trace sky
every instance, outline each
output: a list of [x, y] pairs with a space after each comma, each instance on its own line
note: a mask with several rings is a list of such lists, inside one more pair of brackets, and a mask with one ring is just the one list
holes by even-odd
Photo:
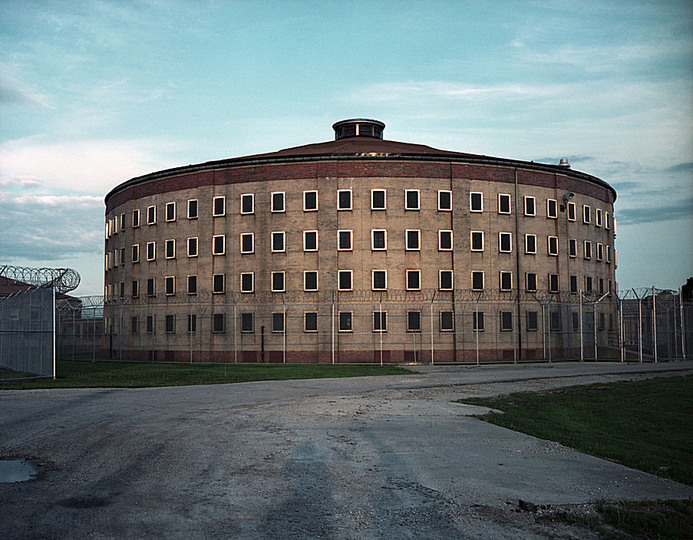
[[618, 191], [614, 215], [617, 223], [618, 281], [620, 290], [644, 287], [678, 289], [693, 273], [693, 5], [689, 0], [503, 1], [350, 1], [0, 0], [0, 265], [74, 268], [83, 278], [76, 295], [103, 294], [104, 196], [115, 186], [133, 177], [166, 168], [332, 140], [334, 121], [360, 116], [386, 122], [385, 138], [455, 151], [556, 164], [567, 157], [573, 169], [602, 178]]

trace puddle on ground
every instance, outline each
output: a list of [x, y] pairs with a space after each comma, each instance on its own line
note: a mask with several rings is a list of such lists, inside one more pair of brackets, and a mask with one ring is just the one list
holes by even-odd
[[0, 483], [14, 483], [23, 482], [35, 479], [37, 477], [38, 473], [32, 464], [26, 460], [22, 459], [0, 459]]

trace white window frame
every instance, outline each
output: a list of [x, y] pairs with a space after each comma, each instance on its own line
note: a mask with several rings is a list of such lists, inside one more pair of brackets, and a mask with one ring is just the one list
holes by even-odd
[[[382, 310], [373, 311], [373, 316], [372, 321], [373, 325], [371, 331], [380, 333], [383, 332], [387, 332], [387, 311]], [[376, 328], [376, 321], [377, 323], [378, 328]]]
[[147, 207], [147, 225], [155, 225], [156, 223], [156, 205], [151, 205]]
[[[343, 229], [337, 231], [337, 247], [338, 251], [353, 251], [353, 230], [349, 229]], [[347, 247], [342, 246], [340, 239], [341, 237], [341, 233], [348, 233], [349, 241], [349, 246]]]
[[[239, 276], [239, 286], [241, 294], [249, 294], [255, 292], [255, 279], [254, 272], [241, 272]], [[243, 287], [244, 276], [250, 276], [251, 288], [247, 289]]]
[[[304, 273], [303, 286], [303, 290], [307, 292], [314, 292], [319, 290], [319, 272], [316, 270], [305, 270]], [[308, 274], [315, 274], [315, 284], [316, 284], [315, 288], [307, 288], [307, 278]]]
[[[512, 273], [511, 271], [499, 271], [499, 290], [503, 292], [512, 291], [513, 286]], [[510, 287], [508, 288], [504, 288], [503, 285], [503, 277], [507, 275], [509, 275], [510, 283]]]
[[[537, 273], [533, 272], [525, 272], [525, 292], [536, 292], [538, 284], [538, 278]], [[530, 286], [530, 276], [532, 276], [533, 282], [534, 280], [533, 286]]]
[[[438, 190], [437, 202], [438, 206], [438, 211], [443, 211], [448, 212], [452, 211], [453, 205], [452, 199], [453, 195], [451, 190]], [[448, 208], [441, 205], [441, 194], [443, 193], [448, 194], [450, 203]]]
[[[372, 251], [387, 251], [387, 229], [371, 229], [371, 247]], [[376, 233], [382, 233], [384, 242], [383, 243], [383, 247], [375, 247], [375, 239]]]
[[[382, 188], [375, 188], [371, 190], [371, 211], [383, 211], [387, 209], [387, 190]], [[376, 208], [374, 204], [374, 197], [376, 192], [383, 192], [383, 206]]]
[[[439, 230], [438, 233], [439, 247], [439, 251], [453, 251], [453, 230]], [[443, 247], [443, 240], [444, 236], [448, 236], [449, 240], [449, 247]]]
[[602, 220], [603, 212], [601, 208], [596, 208], [595, 211], [595, 226], [598, 227], [602, 227]]
[[[498, 249], [500, 253], [512, 253], [512, 232], [499, 232], [498, 239]], [[508, 241], [509, 249], [503, 249], [503, 238], [508, 237]]]
[[[303, 233], [303, 252], [314, 252], [318, 251], [319, 247], [319, 234], [318, 230], [304, 230]], [[309, 235], [314, 235], [315, 239], [315, 247], [308, 248], [308, 244], [307, 239]]]
[[[558, 236], [547, 236], [547, 254], [550, 256], [558, 256], [559, 252], [559, 240]], [[552, 250], [552, 240], [555, 244]]]
[[577, 239], [573, 238], [569, 238], [568, 247], [568, 251], [570, 259], [571, 258], [576, 258], [577, 256]]
[[[454, 332], [455, 326], [455, 320], [454, 311], [448, 310], [440, 310], [439, 313], [439, 332]], [[451, 318], [451, 323], [450, 327], [444, 326], [443, 321], [444, 314], [448, 314]]]
[[[151, 242], [147, 242], [146, 247], [146, 260], [148, 261], [152, 261], [156, 260], [156, 243], [157, 242], [153, 241]], [[151, 257], [150, 254], [150, 245], [151, 247]]]
[[[546, 200], [546, 204], [547, 218], [550, 219], [558, 219], [558, 200], [550, 198]], [[551, 210], [553, 206], [553, 211]]]
[[[337, 274], [338, 281], [337, 285], [339, 291], [349, 291], [353, 290], [353, 270], [338, 270], [338, 276]], [[342, 275], [349, 275], [349, 287], [347, 288], [342, 287]]]
[[141, 223], [140, 218], [141, 217], [139, 209], [135, 209], [134, 211], [133, 209], [132, 220], [132, 227], [135, 228], [139, 228]]
[[[166, 222], [175, 222], [176, 220], [176, 203], [174, 202], [168, 202], [165, 206], [165, 218]], [[172, 215], [170, 218], [169, 213], [170, 209], [172, 209]]]
[[596, 243], [596, 259], [598, 262], [602, 262], [604, 257], [604, 248], [602, 243]]
[[[309, 333], [314, 333], [318, 332], [318, 321], [319, 319], [318, 312], [314, 311], [307, 311], [303, 313], [304, 317], [304, 332]], [[311, 328], [309, 329], [307, 324], [309, 315], [315, 317], [315, 328]]]
[[[420, 251], [421, 247], [421, 231], [418, 229], [405, 229], [405, 251]], [[414, 233], [414, 237], [416, 238], [416, 246], [412, 247], [409, 240], [410, 233]]]
[[[525, 216], [532, 217], [536, 216], [536, 198], [533, 196], [524, 196], [523, 200], [524, 214]], [[531, 208], [527, 207], [531, 204]]]
[[592, 257], [592, 242], [588, 240], [585, 240], [583, 244], [583, 258], [586, 260], [590, 260]]
[[591, 209], [590, 205], [583, 205], [583, 224], [587, 224], [591, 223]]
[[[286, 292], [286, 273], [283, 271], [272, 271], [271, 274], [271, 292], [276, 293], [281, 293]], [[281, 287], [275, 287], [275, 277], [280, 278], [281, 280]]]
[[[485, 272], [481, 271], [472, 271], [470, 274], [470, 278], [471, 282], [470, 283], [472, 292], [473, 291], [481, 291], [485, 290]], [[474, 285], [474, 279], [475, 275], [479, 275], [480, 274], [481, 276], [481, 288], [475, 288]]]
[[[271, 192], [271, 213], [286, 213], [286, 192], [282, 191], [278, 191], [276, 192]], [[281, 208], [275, 204], [275, 196], [281, 199]]]
[[[165, 276], [164, 280], [165, 286], [164, 288], [165, 292], [165, 296], [175, 296], [176, 292], [175, 280], [175, 276]], [[171, 285], [170, 289], [170, 293], [169, 290], [169, 284]]]
[[[254, 253], [254, 233], [250, 232], [240, 233], [239, 237], [240, 243], [239, 247], [241, 254], [250, 254]], [[250, 237], [250, 250], [244, 250], [244, 238]]]
[[[188, 295], [196, 295], [198, 294], [197, 281], [197, 275], [187, 275], [186, 278], [186, 290]], [[195, 288], [194, 286], [194, 291], [191, 291], [190, 282], [191, 284], [191, 278], [194, 278]]]
[[[337, 189], [337, 211], [351, 211], [353, 208], [353, 191], [350, 189]], [[340, 203], [340, 193], [349, 193], [349, 207], [342, 207]]]
[[132, 262], [133, 264], [141, 262], [140, 261], [140, 245], [138, 244], [134, 244], [133, 243], [131, 252], [132, 258]]
[[[549, 273], [548, 276], [548, 289], [550, 293], [558, 293], [560, 290], [559, 274], [553, 273]], [[555, 287], [551, 286], [553, 285], [554, 277], [555, 279]]]
[[[405, 282], [406, 290], [417, 290], [415, 291], [421, 290], [421, 270], [417, 269], [409, 269], [405, 271]], [[412, 276], [416, 275], [418, 280], [418, 286], [414, 287], [410, 286], [410, 275]]]
[[[536, 239], [536, 235], [534, 234], [525, 234], [525, 254], [530, 254], [535, 255], [536, 253], [536, 246], [537, 244]], [[529, 245], [530, 241], [530, 237], [533, 241], [533, 246]]]
[[609, 230], [611, 227], [611, 223], [610, 214], [609, 212], [605, 212], [604, 217], [604, 225], [605, 229]]
[[[423, 320], [423, 315], [421, 310], [407, 310], [406, 315], [406, 331], [410, 333], [418, 333], [422, 332]], [[410, 326], [411, 321], [410, 318], [410, 314], [418, 314], [418, 327], [416, 328]]]
[[[286, 252], [286, 235], [285, 231], [272, 231], [271, 234], [271, 252], [276, 253], [282, 253]], [[281, 249], [275, 249], [275, 237], [282, 239], [282, 244]]]
[[[449, 270], [439, 270], [439, 275], [438, 286], [439, 290], [445, 290], [447, 291], [454, 290], [454, 273], [451, 269]], [[443, 287], [443, 273], [450, 273], [450, 287]]]
[[[484, 250], [484, 231], [470, 231], [470, 250], [474, 252], [483, 252]], [[481, 241], [481, 248], [474, 248], [474, 235], [480, 235]]]
[[[318, 196], [318, 190], [304, 190], [303, 193], [303, 212], [313, 212], [318, 211], [319, 207]], [[315, 208], [308, 208], [306, 203], [308, 194], [315, 194]]]
[[[405, 211], [416, 211], [420, 210], [420, 189], [406, 189], [404, 196], [404, 205]], [[409, 206], [409, 202], [408, 198], [410, 193], [416, 193], [416, 206], [412, 207]]]
[[[353, 312], [349, 311], [338, 311], [338, 332], [353, 332]], [[342, 315], [348, 315], [349, 324], [349, 328], [342, 328]]]
[[[483, 192], [470, 192], [469, 195], [469, 206], [470, 212], [477, 213], [482, 213], [484, 204], [483, 203]], [[474, 195], [479, 195], [480, 203], [480, 208], [474, 208], [473, 199], [474, 201]]]
[[[198, 199], [189, 199], [187, 202], [187, 219], [191, 220], [194, 219], [198, 219], [199, 213], [199, 206]], [[191, 215], [191, 209], [192, 203], [194, 203], [195, 209], [195, 213]]]
[[[165, 241], [165, 259], [175, 259], [176, 257], [176, 240], [174, 239], [168, 239], [166, 240]], [[172, 246], [172, 253], [170, 256], [169, 253], [169, 246]]]
[[[255, 193], [245, 193], [240, 195], [240, 215], [249, 215], [254, 214], [254, 205]], [[244, 211], [244, 199], [246, 199], [249, 198], [251, 202], [250, 201], [251, 211]]]
[[[226, 278], [225, 274], [213, 274], [212, 277], [212, 293], [215, 294], [225, 294], [226, 288]], [[221, 278], [221, 290], [219, 290], [215, 289], [216, 279], [219, 275]]]
[[[222, 217], [226, 215], [226, 205], [225, 196], [213, 196], [212, 213], [213, 217]], [[221, 201], [221, 212], [217, 212], [217, 201]]]
[[567, 205], [567, 220], [575, 222], [577, 220], [576, 215], [577, 208], [575, 202], [568, 202]]
[[[222, 256], [226, 254], [226, 249], [225, 235], [212, 235], [212, 255], [217, 256]], [[221, 238], [221, 252], [216, 250], [216, 240]]]
[[[376, 291], [380, 291], [387, 290], [387, 270], [385, 269], [376, 269], [372, 270], [372, 290]], [[384, 286], [382, 287], [376, 287], [375, 281], [376, 273], [382, 273], [384, 277]]]
[[[504, 193], [498, 193], [498, 214], [509, 215], [512, 213], [512, 198], [510, 194]], [[507, 207], [508, 207], [507, 211], [502, 211], [502, 205], [501, 200], [507, 198]]]
[[[187, 256], [190, 258], [197, 257], [199, 252], [199, 245], [198, 238], [196, 237], [189, 237], [186, 242]], [[190, 249], [191, 245], [191, 241], [195, 242], [194, 243], [194, 250]]]

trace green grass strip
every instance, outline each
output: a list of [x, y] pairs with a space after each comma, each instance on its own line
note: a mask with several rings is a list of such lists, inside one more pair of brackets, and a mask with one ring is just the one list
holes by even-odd
[[[10, 381], [0, 382], [0, 389], [45, 389], [50, 388], [147, 387], [213, 384], [261, 381], [396, 375], [410, 374], [411, 372], [400, 368], [388, 366], [353, 366], [310, 364], [155, 364], [104, 362], [86, 362], [60, 361], [57, 365], [57, 380], [44, 379], [27, 381]], [[0, 379], [9, 378], [4, 376], [9, 372], [0, 372]]]
[[686, 376], [573, 387], [541, 393], [517, 393], [489, 398], [467, 398], [459, 402], [491, 407], [504, 413], [491, 413], [480, 417], [488, 422], [543, 439], [555, 441], [583, 452], [687, 484], [693, 486], [693, 376]]

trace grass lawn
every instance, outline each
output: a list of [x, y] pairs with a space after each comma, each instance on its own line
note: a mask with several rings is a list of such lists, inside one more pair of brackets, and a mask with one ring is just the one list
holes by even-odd
[[482, 417], [486, 421], [540, 438], [559, 442], [583, 452], [687, 484], [693, 486], [693, 376], [687, 376], [572, 387], [540, 393], [518, 393], [488, 398], [473, 398], [460, 400], [465, 403], [487, 406], [504, 412], [487, 414]]
[[[0, 389], [74, 388], [79, 387], [147, 387], [231, 383], [258, 381], [325, 378], [335, 378], [386, 375], [402, 375], [412, 373], [404, 369], [387, 366], [351, 366], [312, 364], [153, 364], [130, 363], [58, 361], [57, 366], [57, 380], [48, 379], [0, 382]], [[0, 379], [13, 378], [18, 374], [0, 370]]]

